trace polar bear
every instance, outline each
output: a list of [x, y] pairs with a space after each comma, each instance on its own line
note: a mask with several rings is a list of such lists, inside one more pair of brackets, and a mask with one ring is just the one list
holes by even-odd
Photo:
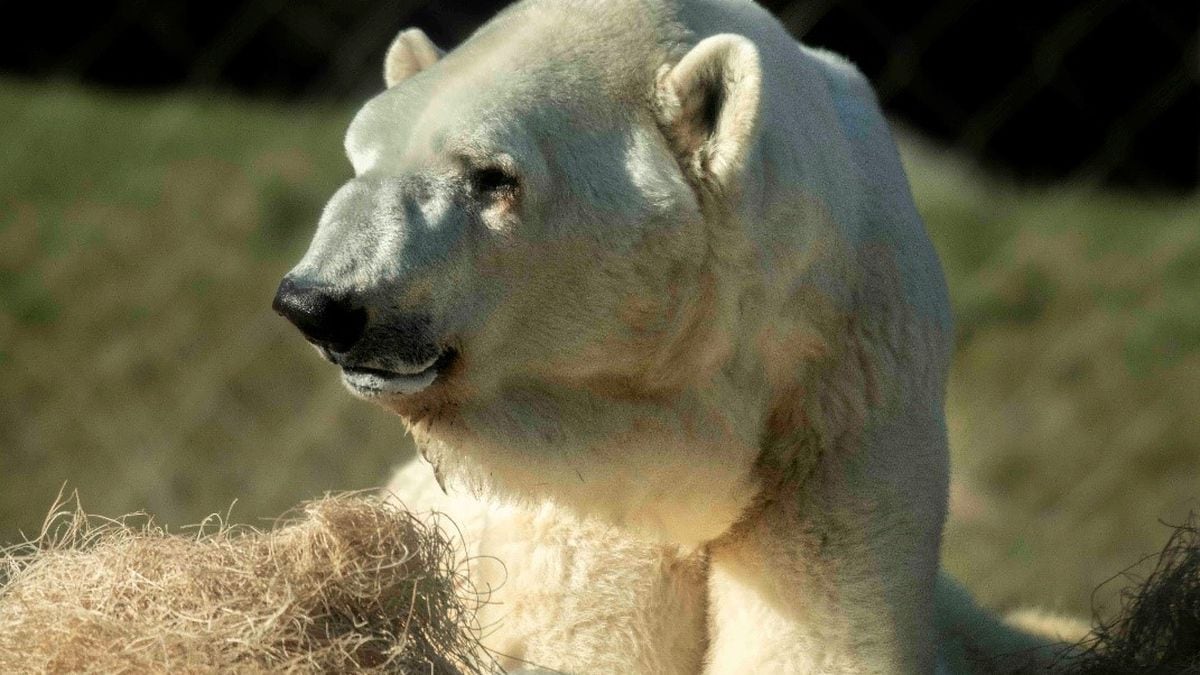
[[345, 138], [355, 175], [328, 202], [308, 252], [281, 283], [274, 303], [340, 371], [351, 392], [391, 409], [405, 421], [427, 463], [405, 466], [390, 488], [412, 508], [439, 508], [460, 523], [474, 553], [500, 561], [472, 571], [479, 585], [496, 589], [486, 643], [515, 666], [526, 661], [570, 672], [962, 673], [975, 653], [1015, 652], [1038, 644], [984, 616], [937, 570], [948, 475], [943, 399], [953, 331], [940, 265], [913, 204], [891, 136], [867, 81], [843, 58], [798, 44], [773, 17], [749, 0], [522, 0], [446, 55], [416, 29], [399, 34], [385, 58], [386, 89], [360, 109]]

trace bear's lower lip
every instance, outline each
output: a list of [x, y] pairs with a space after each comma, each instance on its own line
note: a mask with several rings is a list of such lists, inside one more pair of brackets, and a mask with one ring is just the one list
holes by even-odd
[[365, 396], [390, 395], [410, 395], [418, 393], [429, 387], [449, 365], [455, 356], [454, 350], [447, 349], [424, 363], [415, 365], [412, 370], [403, 372], [367, 367], [343, 366], [342, 375], [344, 382], [356, 392]]

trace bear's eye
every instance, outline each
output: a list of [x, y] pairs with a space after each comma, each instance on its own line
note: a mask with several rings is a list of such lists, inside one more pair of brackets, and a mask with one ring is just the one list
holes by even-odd
[[473, 170], [470, 177], [473, 189], [479, 194], [487, 196], [508, 194], [514, 192], [518, 185], [517, 178], [500, 167], [486, 167]]

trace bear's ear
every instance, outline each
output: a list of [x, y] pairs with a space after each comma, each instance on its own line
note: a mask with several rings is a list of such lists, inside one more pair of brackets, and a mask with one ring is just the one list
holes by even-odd
[[752, 42], [740, 35], [722, 34], [703, 39], [673, 67], [665, 67], [660, 71], [657, 88], [657, 102], [659, 121], [685, 171], [704, 184], [726, 191], [734, 190], [756, 137], [760, 113], [761, 70], [758, 50]]
[[386, 86], [390, 88], [432, 65], [440, 59], [444, 52], [435, 45], [420, 28], [409, 28], [399, 33], [390, 46], [385, 57], [384, 66], [384, 77]]

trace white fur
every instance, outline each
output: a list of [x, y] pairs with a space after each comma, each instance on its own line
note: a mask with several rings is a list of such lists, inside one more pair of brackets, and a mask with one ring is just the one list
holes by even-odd
[[389, 47], [384, 63], [384, 82], [389, 88], [396, 85], [428, 67], [441, 58], [443, 52], [435, 46], [425, 33], [418, 28], [410, 28], [398, 34]]
[[[411, 507], [443, 510], [460, 523], [474, 552], [504, 561], [507, 577], [483, 562], [472, 570], [477, 583], [500, 583], [488, 645], [513, 657], [573, 672], [697, 672], [702, 655], [708, 672], [899, 673], [965, 669], [975, 645], [994, 651], [1029, 643], [979, 612], [937, 573], [948, 469], [942, 406], [952, 331], [941, 268], [915, 209], [886, 124], [865, 78], [840, 57], [798, 45], [772, 17], [753, 3], [735, 0], [526, 0], [510, 8], [440, 61], [423, 35], [403, 33], [386, 57], [389, 89], [362, 108], [345, 139], [356, 176], [331, 202], [298, 274], [352, 291], [370, 303], [374, 322], [418, 310], [461, 355], [458, 370], [415, 395], [376, 398], [404, 418], [451, 496], [438, 496], [423, 466], [406, 466], [391, 487]], [[501, 198], [478, 195], [471, 178], [480, 166], [502, 167], [520, 184]]]
[[706, 563], [703, 553], [682, 551], [679, 547], [642, 541], [610, 525], [593, 520], [581, 520], [548, 503], [532, 508], [460, 495], [448, 496], [436, 485], [428, 466], [416, 459], [397, 472], [387, 491], [413, 511], [435, 511], [449, 517], [467, 548], [469, 579], [485, 601], [478, 617], [486, 646], [495, 651], [505, 669], [534, 666], [570, 673], [696, 673], [704, 657], [706, 602], [704, 591]]

